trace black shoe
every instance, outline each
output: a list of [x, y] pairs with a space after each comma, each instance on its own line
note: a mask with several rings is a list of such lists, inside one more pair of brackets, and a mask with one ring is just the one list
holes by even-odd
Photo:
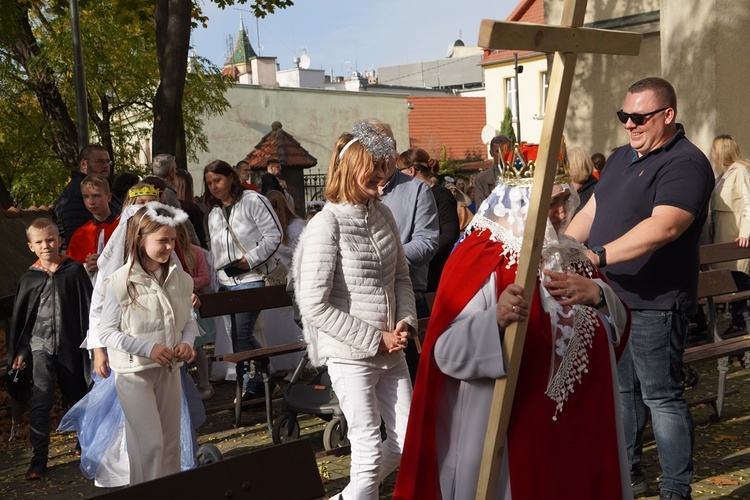
[[660, 490], [659, 500], [691, 500], [690, 494], [684, 496], [678, 493], [672, 491], [664, 490]]
[[647, 480], [642, 471], [637, 473], [631, 473], [631, 483], [634, 496], [637, 495], [642, 495], [649, 492], [650, 488]]
[[746, 332], [745, 331], [745, 327], [744, 325], [740, 326], [740, 325], [731, 324], [724, 332], [724, 336], [729, 335], [733, 335]]
[[47, 472], [47, 459], [34, 459], [32, 456], [31, 464], [28, 470], [25, 475], [25, 480], [37, 480], [42, 478], [46, 476]]

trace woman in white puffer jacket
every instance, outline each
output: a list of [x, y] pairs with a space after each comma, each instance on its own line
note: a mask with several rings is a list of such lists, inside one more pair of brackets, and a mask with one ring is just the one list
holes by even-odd
[[[411, 398], [411, 385], [403, 350], [407, 345], [409, 333], [416, 330], [416, 313], [408, 266], [395, 221], [389, 209], [379, 201], [378, 183], [384, 177], [385, 163], [395, 152], [393, 140], [361, 122], [351, 134], [342, 134], [337, 142], [330, 165], [325, 192], [328, 203], [308, 224], [300, 239], [294, 259], [296, 295], [303, 321], [309, 356], [314, 364], [327, 364], [331, 381], [348, 424], [348, 437], [352, 446], [350, 482], [338, 498], [355, 499], [378, 499], [378, 484], [399, 465]], [[380, 431], [381, 417], [386, 427], [387, 439], [382, 443]]]

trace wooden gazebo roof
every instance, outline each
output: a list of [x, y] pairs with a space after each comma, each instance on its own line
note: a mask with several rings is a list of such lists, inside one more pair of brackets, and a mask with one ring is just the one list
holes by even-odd
[[317, 164], [317, 160], [291, 135], [282, 129], [282, 124], [276, 120], [271, 126], [272, 130], [264, 136], [251, 152], [246, 156], [246, 160], [250, 165], [252, 170], [265, 170], [266, 164], [269, 158], [277, 158], [284, 167], [311, 168]]

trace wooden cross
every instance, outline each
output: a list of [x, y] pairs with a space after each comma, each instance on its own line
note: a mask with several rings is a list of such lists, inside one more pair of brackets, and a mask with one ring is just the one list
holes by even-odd
[[[577, 53], [593, 53], [627, 55], [635, 55], [639, 53], [642, 34], [582, 28], [587, 0], [565, 0], [560, 26], [539, 25], [527, 23], [482, 20], [478, 45], [490, 49], [515, 49], [554, 53], [554, 58], [528, 214], [515, 283], [525, 288], [529, 301], [535, 286], [552, 190], [567, 107], [573, 79]], [[496, 380], [479, 476], [476, 499], [496, 499], [503, 454], [504, 441], [507, 431], [528, 322], [510, 324], [504, 334], [505, 356], [508, 366], [507, 377]]]

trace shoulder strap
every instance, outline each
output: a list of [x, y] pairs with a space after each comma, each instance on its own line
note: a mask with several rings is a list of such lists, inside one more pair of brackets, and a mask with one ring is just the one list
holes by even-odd
[[239, 241], [231, 227], [231, 225], [227, 216], [224, 207], [221, 207], [221, 212], [224, 217], [227, 224], [228, 229], [233, 241], [242, 254], [248, 253], [246, 251]]

